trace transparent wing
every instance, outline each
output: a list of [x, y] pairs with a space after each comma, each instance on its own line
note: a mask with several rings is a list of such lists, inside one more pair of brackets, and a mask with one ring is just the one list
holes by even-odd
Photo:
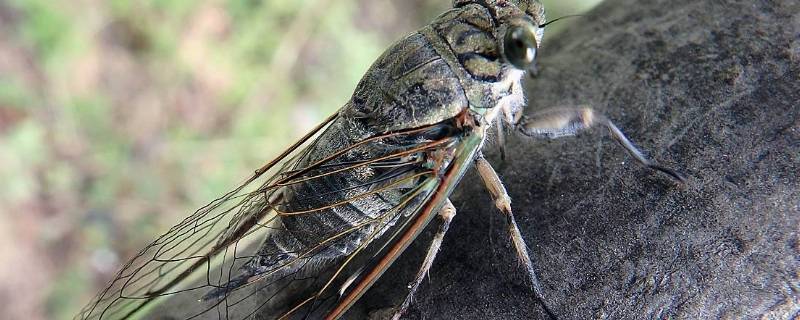
[[454, 125], [448, 122], [396, 132], [377, 134], [347, 143], [336, 143], [335, 123], [344, 119], [335, 114], [275, 160], [260, 169], [240, 186], [197, 211], [150, 244], [126, 264], [111, 283], [76, 317], [80, 319], [124, 319], [142, 316], [175, 319], [321, 318], [340, 305], [343, 298], [352, 296], [354, 290], [363, 291], [363, 279], [376, 264], [384, 263], [385, 253], [403, 240], [410, 227], [419, 228], [419, 212], [431, 215], [430, 203], [441, 184], [443, 170], [450, 165], [453, 150], [459, 143], [460, 135]]

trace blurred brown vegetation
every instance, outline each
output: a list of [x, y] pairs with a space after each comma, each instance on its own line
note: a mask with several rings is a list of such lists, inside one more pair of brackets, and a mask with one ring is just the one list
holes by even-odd
[[[19, 319], [69, 318], [113, 275], [126, 258], [193, 210], [222, 194], [315, 124], [342, 105], [365, 70], [389, 43], [422, 25], [446, 9], [451, 1], [419, 0], [404, 1], [376, 0], [237, 1], [133, 0], [96, 1], [0, 0], [0, 181], [0, 318]], [[563, 12], [574, 13], [586, 8], [586, 1], [575, 1], [584, 4], [561, 3]]]

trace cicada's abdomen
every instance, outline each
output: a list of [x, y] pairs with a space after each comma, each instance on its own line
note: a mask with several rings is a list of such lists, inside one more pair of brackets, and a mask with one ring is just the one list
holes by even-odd
[[[293, 239], [275, 240], [279, 242], [310, 244], [319, 243], [335, 232], [356, 226], [366, 219], [375, 219], [401, 203], [415, 180], [400, 181], [429, 169], [425, 167], [426, 150], [408, 153], [409, 146], [418, 146], [421, 142], [438, 140], [449, 131], [445, 127], [408, 135], [403, 135], [351, 148], [369, 137], [442, 123], [462, 112], [468, 105], [462, 89], [460, 80], [423, 34], [416, 33], [409, 36], [394, 45], [374, 63], [360, 82], [350, 102], [340, 111], [340, 115], [307, 151], [297, 165], [298, 169], [326, 159], [339, 150], [349, 150], [327, 162], [349, 164], [352, 168], [286, 187], [282, 190], [285, 202], [293, 204], [284, 210], [301, 211], [313, 208], [327, 208], [305, 215], [289, 215], [281, 217], [282, 224], [294, 234]], [[328, 247], [326, 256], [330, 258], [350, 253], [374, 230], [368, 225]], [[329, 165], [322, 169], [306, 173], [307, 176], [342, 169], [348, 166], [334, 167]], [[358, 166], [357, 163], [394, 154], [399, 155], [367, 165]], [[367, 196], [359, 196], [382, 188], [386, 189]], [[329, 207], [337, 202], [343, 204]]]

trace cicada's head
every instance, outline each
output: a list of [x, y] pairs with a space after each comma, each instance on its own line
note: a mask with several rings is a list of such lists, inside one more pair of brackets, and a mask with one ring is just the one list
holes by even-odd
[[527, 70], [534, 62], [537, 50], [541, 44], [544, 30], [543, 26], [546, 22], [545, 14], [543, 5], [538, 0], [454, 0], [454, 7], [458, 8], [472, 4], [477, 4], [485, 7], [491, 11], [493, 17], [498, 24], [496, 39], [500, 40], [499, 47], [503, 59], [514, 67], [521, 70]]

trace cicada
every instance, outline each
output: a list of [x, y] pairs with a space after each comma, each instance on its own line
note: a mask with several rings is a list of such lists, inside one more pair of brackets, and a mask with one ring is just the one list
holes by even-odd
[[[396, 42], [369, 68], [348, 102], [342, 108], [235, 189], [203, 207], [155, 240], [125, 265], [112, 282], [77, 317], [81, 319], [119, 319], [140, 316], [175, 319], [338, 319], [358, 300], [432, 220], [436, 231], [417, 276], [411, 281], [406, 299], [394, 310], [394, 319], [401, 316], [431, 265], [456, 211], [448, 198], [469, 168], [474, 166], [502, 214], [518, 258], [525, 267], [532, 291], [546, 312], [553, 316], [534, 272], [534, 266], [514, 219], [508, 194], [495, 171], [481, 153], [490, 137], [500, 137], [510, 127], [528, 136], [550, 138], [572, 135], [594, 126], [605, 127], [638, 162], [681, 180], [679, 175], [650, 161], [604, 116], [590, 108], [550, 108], [522, 118], [525, 101], [521, 80], [534, 61], [546, 26], [543, 6], [535, 0], [455, 0], [452, 9], [440, 15], [432, 23]], [[159, 305], [181, 303], [180, 314], [160, 314]]]

